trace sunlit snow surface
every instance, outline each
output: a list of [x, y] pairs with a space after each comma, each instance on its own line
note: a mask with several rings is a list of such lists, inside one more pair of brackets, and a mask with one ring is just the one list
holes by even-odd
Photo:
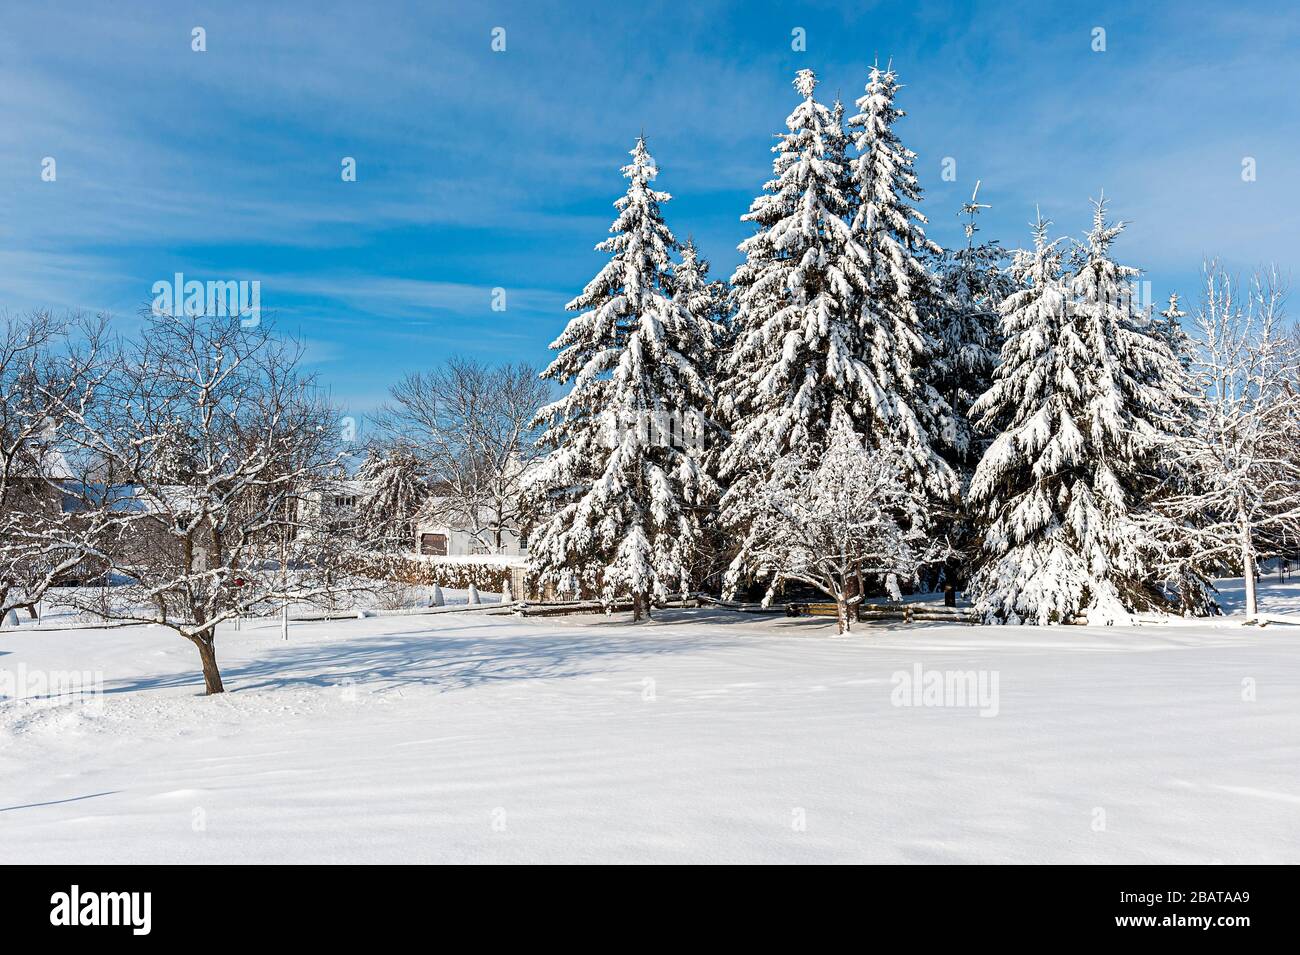
[[[654, 624], [631, 626], [621, 617], [530, 618], [453, 614], [293, 624], [287, 644], [272, 620], [218, 638], [228, 694], [204, 699], [195, 649], [167, 630], [144, 628], [0, 632], [0, 671], [97, 670], [104, 676], [103, 706], [29, 699], [0, 701], [0, 862], [829, 862], [1300, 862], [1300, 624], [1300, 587], [1266, 575], [1260, 590], [1268, 627], [1243, 627], [1227, 619], [1106, 628], [1035, 628], [868, 625], [838, 639], [827, 622], [700, 611], [665, 612]], [[977, 707], [894, 706], [894, 674], [969, 670], [998, 678], [997, 716], [981, 716]], [[1240, 586], [1228, 585], [1224, 597], [1235, 606]]]

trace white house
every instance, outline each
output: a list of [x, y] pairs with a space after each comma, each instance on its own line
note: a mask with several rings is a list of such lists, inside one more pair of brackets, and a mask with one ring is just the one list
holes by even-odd
[[[417, 521], [411, 545], [414, 554], [430, 556], [475, 556], [496, 553], [508, 556], [518, 556], [527, 553], [526, 542], [515, 527], [503, 529], [500, 549], [495, 548], [495, 533], [490, 530], [481, 530], [476, 534], [472, 521], [455, 519], [455, 507], [437, 507], [439, 499], [435, 498], [425, 510], [440, 517], [426, 517]], [[356, 479], [335, 480], [325, 491], [312, 491], [303, 504], [317, 519], [323, 509], [331, 521], [344, 524], [354, 519], [355, 509], [369, 491], [366, 482]], [[486, 518], [478, 523], [478, 528], [486, 528], [490, 523]]]
[[470, 522], [454, 522], [443, 520], [424, 520], [417, 524], [414, 544], [416, 553], [431, 556], [457, 556], [484, 555], [496, 552], [505, 555], [517, 556], [527, 553], [527, 542], [516, 529], [503, 529], [501, 550], [495, 550], [493, 537], [488, 531], [476, 536], [471, 529], [462, 526]]

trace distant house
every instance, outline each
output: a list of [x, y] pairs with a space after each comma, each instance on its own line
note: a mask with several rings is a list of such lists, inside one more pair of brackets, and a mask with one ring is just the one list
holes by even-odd
[[[455, 509], [449, 506], [438, 506], [444, 499], [435, 497], [426, 508], [426, 513], [439, 516], [425, 516], [415, 522], [410, 542], [412, 553], [425, 556], [446, 556], [453, 557], [498, 554], [517, 557], [527, 552], [526, 540], [516, 528], [503, 528], [500, 550], [495, 548], [494, 532], [484, 530], [476, 535], [473, 522], [456, 516]], [[357, 519], [357, 508], [368, 492], [367, 482], [355, 478], [333, 481], [327, 489], [311, 492], [303, 505], [315, 519], [323, 514], [325, 526], [347, 527]], [[480, 528], [490, 524], [486, 518], [478, 523]]]
[[[478, 520], [474, 520], [456, 505], [454, 497], [439, 495], [440, 486], [435, 483], [432, 488], [432, 496], [425, 504], [423, 516], [417, 520], [415, 530], [415, 551], [419, 555], [457, 557], [495, 554], [507, 556], [527, 555], [527, 539], [518, 527], [508, 525], [500, 529], [500, 540], [490, 512], [486, 509], [478, 514]], [[511, 469], [521, 478], [531, 465], [520, 464], [517, 454], [511, 457]]]
[[494, 542], [489, 534], [476, 535], [467, 526], [468, 521], [425, 520], [417, 523], [414, 545], [417, 554], [428, 556], [459, 556], [482, 555], [494, 553], [515, 556], [527, 554], [527, 540], [517, 529], [509, 528], [503, 530], [501, 549], [495, 550], [493, 546]]

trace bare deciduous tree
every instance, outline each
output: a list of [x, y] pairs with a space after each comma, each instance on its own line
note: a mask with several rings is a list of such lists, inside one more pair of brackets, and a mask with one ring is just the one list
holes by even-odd
[[1236, 567], [1244, 576], [1247, 620], [1258, 618], [1255, 580], [1258, 557], [1269, 556], [1269, 541], [1298, 539], [1300, 523], [1300, 390], [1297, 386], [1295, 340], [1285, 325], [1286, 290], [1274, 269], [1256, 273], [1243, 290], [1215, 261], [1206, 264], [1204, 297], [1196, 318], [1197, 356], [1191, 367], [1199, 392], [1188, 434], [1169, 439], [1166, 449], [1183, 486], [1154, 497], [1156, 535], [1180, 561], [1194, 560], [1205, 573]]
[[15, 608], [25, 608], [35, 617], [35, 605], [48, 589], [77, 568], [93, 548], [98, 528], [95, 509], [68, 505], [79, 503], [88, 485], [60, 449], [77, 417], [94, 406], [106, 371], [103, 356], [105, 320], [57, 319], [49, 313], [37, 311], [18, 318], [0, 317], [0, 622]]
[[151, 623], [172, 629], [198, 648], [207, 694], [224, 691], [216, 654], [217, 627], [235, 617], [269, 612], [282, 604], [329, 601], [338, 589], [348, 545], [346, 535], [326, 526], [327, 511], [318, 504], [337, 472], [335, 416], [298, 364], [302, 348], [274, 337], [267, 323], [244, 329], [237, 320], [149, 316], [139, 341], [124, 348], [106, 385], [106, 400], [82, 421], [86, 452], [99, 457], [104, 493], [99, 505], [110, 520], [100, 552], [119, 585], [104, 589], [102, 599], [79, 596], [73, 601], [110, 619]]
[[494, 553], [503, 550], [506, 532], [520, 526], [520, 479], [538, 453], [531, 419], [548, 394], [534, 367], [523, 363], [492, 367], [473, 360], [454, 358], [435, 371], [409, 374], [391, 388], [391, 399], [375, 417], [374, 425], [389, 441], [410, 450], [424, 462], [430, 489], [423, 513], [430, 518], [464, 526], [481, 545]]

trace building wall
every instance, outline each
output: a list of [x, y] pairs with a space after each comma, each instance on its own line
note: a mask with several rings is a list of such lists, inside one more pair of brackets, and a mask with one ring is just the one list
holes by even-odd
[[[413, 548], [417, 554], [425, 552], [423, 545], [435, 544], [439, 542], [426, 540], [426, 534], [442, 538], [441, 542], [445, 547], [445, 556], [466, 556], [489, 553], [490, 549], [483, 548], [478, 541], [467, 531], [444, 524], [428, 523], [417, 526]], [[518, 555], [526, 553], [526, 548], [522, 547], [518, 535], [508, 529], [503, 535], [503, 544], [499, 553], [510, 555]]]

